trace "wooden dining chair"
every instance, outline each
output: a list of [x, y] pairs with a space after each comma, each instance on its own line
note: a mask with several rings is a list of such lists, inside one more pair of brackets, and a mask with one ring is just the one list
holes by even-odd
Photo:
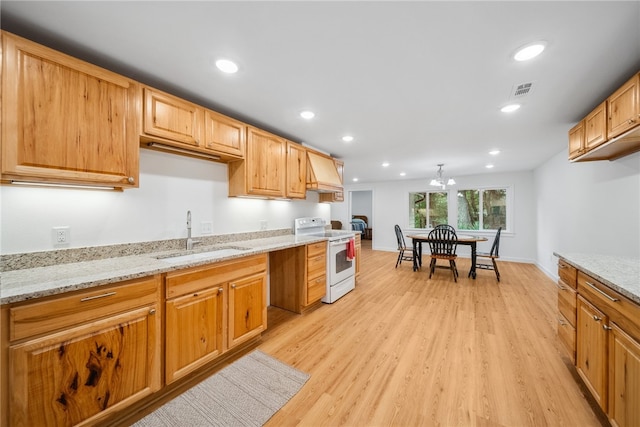
[[[499, 248], [500, 238], [502, 227], [498, 228], [490, 252], [477, 252], [476, 255], [477, 260], [476, 263], [476, 269], [494, 270], [496, 275], [497, 281], [500, 282], [500, 275], [496, 261], [499, 257]], [[477, 262], [481, 259], [490, 259], [491, 263], [485, 262]]]
[[414, 257], [413, 250], [412, 248], [407, 248], [402, 231], [399, 225], [395, 225], [394, 227], [397, 240], [398, 250], [399, 252], [396, 264], [396, 268], [400, 265], [403, 260], [408, 261], [413, 261]]
[[[457, 282], [458, 273], [456, 263], [457, 236], [453, 227], [447, 226], [438, 226], [429, 233], [429, 245], [431, 254], [430, 271], [429, 278], [431, 278], [436, 268], [447, 268], [451, 270], [455, 282]], [[445, 260], [449, 262], [449, 266], [441, 266], [437, 265], [437, 260]]]

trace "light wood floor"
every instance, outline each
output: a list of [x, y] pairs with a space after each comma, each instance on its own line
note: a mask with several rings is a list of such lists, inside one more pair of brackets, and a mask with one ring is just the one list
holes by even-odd
[[437, 270], [433, 279], [428, 281], [428, 271], [413, 272], [410, 263], [404, 262], [398, 269], [394, 269], [396, 253], [363, 250], [362, 271], [355, 290], [332, 305], [325, 304], [308, 314], [297, 315], [278, 309], [269, 309], [269, 328], [258, 348], [312, 376], [304, 386], [269, 422], [268, 426], [297, 425], [390, 426], [602, 426], [561, 355], [556, 338], [556, 288], [553, 282], [533, 265], [500, 262], [502, 282], [498, 284], [492, 271], [479, 271], [477, 281], [466, 279], [470, 261], [463, 259], [458, 262], [461, 278], [454, 284], [448, 270]]

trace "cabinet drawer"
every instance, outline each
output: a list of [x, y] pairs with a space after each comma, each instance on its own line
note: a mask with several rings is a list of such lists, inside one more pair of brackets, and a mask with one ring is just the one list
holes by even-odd
[[149, 278], [112, 286], [105, 286], [72, 295], [10, 308], [9, 312], [10, 320], [10, 340], [12, 341], [99, 319], [99, 318], [121, 312], [129, 309], [146, 305], [157, 301], [160, 281], [159, 276], [154, 276]]
[[561, 281], [575, 289], [577, 286], [576, 282], [577, 278], [577, 269], [567, 263], [563, 260], [559, 258], [558, 265], [558, 275]]
[[640, 341], [640, 306], [597, 280], [587, 275], [582, 272], [578, 272], [578, 293], [607, 315], [624, 330], [634, 338]]
[[577, 292], [573, 289], [561, 283], [558, 292], [558, 307], [559, 311], [567, 320], [574, 328], [576, 325], [576, 306]]
[[260, 255], [249, 256], [231, 260], [214, 263], [208, 265], [181, 270], [166, 274], [166, 298], [170, 298], [210, 288], [214, 286], [242, 277], [256, 274], [266, 270], [267, 258], [267, 254], [258, 254]]
[[326, 291], [326, 275], [321, 276], [307, 282], [307, 295], [306, 306], [320, 299], [325, 295]]
[[576, 349], [575, 345], [576, 339], [576, 331], [575, 327], [570, 324], [568, 320], [561, 315], [558, 315], [558, 324], [557, 331], [559, 340], [562, 346], [573, 363], [575, 364], [575, 355]]
[[314, 257], [320, 255], [326, 255], [326, 253], [327, 243], [323, 241], [316, 243], [307, 245], [307, 257], [309, 258]]
[[326, 274], [326, 257], [323, 253], [323, 255], [319, 255], [312, 258], [307, 258], [307, 278], [309, 279], [314, 278], [320, 275]]

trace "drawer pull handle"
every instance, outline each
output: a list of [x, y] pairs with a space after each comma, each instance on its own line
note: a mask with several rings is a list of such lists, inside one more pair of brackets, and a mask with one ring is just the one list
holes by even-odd
[[564, 269], [568, 267], [564, 264], [558, 264], [558, 268], [560, 269]]
[[611, 327], [607, 325], [603, 325], [603, 329], [607, 331], [609, 331], [613, 329]]
[[612, 297], [605, 292], [596, 287], [595, 285], [587, 281], [585, 281], [585, 284], [592, 288], [592, 289], [596, 291], [608, 299], [613, 302], [617, 302], [620, 300], [619, 299]]
[[107, 297], [111, 296], [116, 295], [116, 292], [109, 292], [103, 294], [87, 297], [85, 297], [80, 300], [81, 302], [85, 302], [93, 300]]

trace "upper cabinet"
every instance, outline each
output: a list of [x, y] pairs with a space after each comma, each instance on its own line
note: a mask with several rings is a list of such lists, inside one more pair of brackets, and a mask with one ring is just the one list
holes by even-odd
[[289, 198], [306, 199], [306, 173], [307, 167], [306, 152], [306, 148], [299, 144], [287, 141], [287, 152], [286, 156], [287, 160], [286, 171], [286, 196]]
[[182, 154], [222, 161], [236, 160], [244, 157], [245, 147], [246, 125], [236, 120], [169, 94], [147, 87], [143, 87], [143, 96], [142, 133], [140, 139], [144, 147], [152, 148]]
[[90, 185], [120, 188], [137, 187], [139, 171], [138, 114], [140, 107], [138, 84], [132, 80], [6, 32], [2, 32], [2, 156], [1, 173], [3, 182], [18, 181]]
[[569, 160], [576, 161], [613, 160], [640, 150], [640, 73], [635, 75], [609, 97], [577, 125], [569, 131]]
[[247, 138], [246, 159], [239, 161], [230, 162], [228, 167], [229, 183], [229, 196], [250, 196], [274, 198], [285, 198], [286, 188], [287, 141], [280, 137], [250, 126], [247, 129]]

